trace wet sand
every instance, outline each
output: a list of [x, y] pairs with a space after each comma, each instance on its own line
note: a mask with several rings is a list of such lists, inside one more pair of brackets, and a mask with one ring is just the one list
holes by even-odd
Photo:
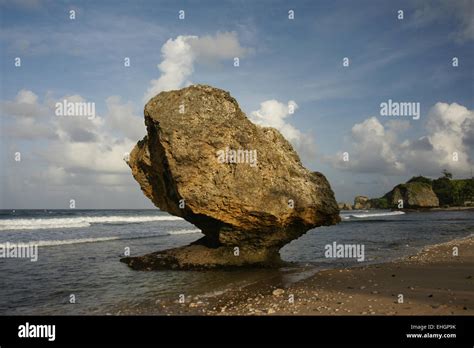
[[[251, 285], [241, 289], [235, 289], [214, 297], [187, 297], [184, 303], [173, 302], [167, 303], [158, 301], [152, 305], [132, 310], [121, 311], [115, 314], [214, 315], [452, 315], [474, 315], [474, 236], [429, 247], [415, 255], [394, 262], [347, 269], [321, 271], [314, 275], [285, 287], [278, 279]], [[458, 247], [459, 255], [453, 256], [454, 247]]]

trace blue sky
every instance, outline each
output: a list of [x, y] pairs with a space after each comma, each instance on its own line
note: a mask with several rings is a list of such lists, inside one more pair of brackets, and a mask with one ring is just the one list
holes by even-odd
[[[283, 125], [282, 133], [295, 145], [305, 165], [326, 175], [340, 201], [351, 201], [356, 194], [380, 196], [398, 183], [418, 174], [436, 176], [446, 167], [457, 177], [468, 177], [474, 162], [474, 116], [473, 65], [474, 17], [472, 1], [161, 1], [22, 1], [0, 1], [1, 15], [0, 51], [1, 55], [1, 112], [2, 140], [0, 208], [67, 208], [70, 199], [76, 199], [79, 208], [135, 208], [150, 207], [119, 155], [145, 134], [142, 113], [146, 92], [165, 72], [156, 66], [165, 60], [180, 69], [190, 69], [183, 80], [167, 82], [166, 87], [179, 88], [190, 82], [208, 84], [230, 91], [250, 118], [261, 115], [263, 124]], [[92, 122], [55, 119], [50, 106], [66, 97], [96, 103], [98, 117]], [[420, 103], [421, 119], [380, 116], [380, 103], [389, 100]], [[289, 101], [297, 103], [295, 114], [284, 113]], [[168, 40], [171, 51], [167, 61], [163, 49]], [[343, 151], [350, 154], [350, 162], [340, 162]], [[91, 136], [78, 142], [78, 130]], [[241, 66], [233, 67], [233, 57], [238, 54]], [[124, 56], [131, 59], [131, 67], [123, 67]], [[14, 67], [15, 57], [21, 57], [22, 67]], [[459, 67], [452, 67], [452, 57], [459, 57]], [[12, 157], [19, 151], [23, 159], [16, 163]], [[288, 20], [289, 9], [295, 10], [295, 20]], [[69, 19], [69, 10], [76, 10], [76, 20]], [[178, 19], [178, 10], [185, 10], [185, 20]], [[397, 19], [397, 10], [404, 10], [404, 20]], [[350, 66], [342, 67], [343, 57], [349, 57]], [[451, 161], [453, 151], [459, 154], [459, 161]], [[179, 42], [189, 50], [178, 51]]]

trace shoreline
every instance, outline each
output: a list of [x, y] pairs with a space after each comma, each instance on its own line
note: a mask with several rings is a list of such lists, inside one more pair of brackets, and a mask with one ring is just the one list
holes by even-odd
[[352, 209], [348, 210], [340, 209], [340, 212], [344, 212], [346, 213], [350, 212], [367, 211], [376, 211], [385, 210], [393, 212], [393, 211], [410, 212], [439, 212], [462, 211], [474, 211], [474, 206], [454, 206], [452, 207], [445, 207], [417, 208], [413, 208], [393, 209], [389, 209], [391, 208], [385, 209], [370, 208], [366, 209]]
[[[185, 303], [159, 301], [132, 309], [124, 309], [115, 314], [126, 315], [318, 315], [474, 315], [474, 246], [474, 235], [426, 247], [416, 254], [384, 263], [341, 269], [324, 270], [286, 286], [280, 277], [275, 277], [237, 289], [230, 289], [215, 296], [202, 296], [187, 297]], [[453, 256], [453, 247], [458, 247], [459, 255]]]
[[455, 206], [451, 207], [447, 207], [443, 208], [443, 207], [422, 208], [413, 209], [409, 208], [403, 209], [396, 209], [393, 211], [401, 210], [399, 211], [410, 212], [439, 212], [460, 211], [474, 211], [474, 207], [470, 206]]
[[454, 207], [441, 208], [443, 207], [431, 208], [430, 209], [429, 211], [467, 211], [474, 210], [474, 207], [472, 206], [452, 206]]

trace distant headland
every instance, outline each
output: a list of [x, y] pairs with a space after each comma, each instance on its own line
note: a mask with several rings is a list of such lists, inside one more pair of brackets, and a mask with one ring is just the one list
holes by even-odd
[[436, 179], [432, 179], [421, 175], [413, 177], [405, 183], [398, 184], [390, 191], [381, 197], [377, 198], [371, 198], [361, 195], [355, 197], [353, 204], [342, 202], [338, 203], [339, 209], [344, 210], [391, 209], [426, 210], [445, 210], [474, 209], [474, 177], [463, 179], [453, 179], [451, 173], [444, 169], [443, 175]]

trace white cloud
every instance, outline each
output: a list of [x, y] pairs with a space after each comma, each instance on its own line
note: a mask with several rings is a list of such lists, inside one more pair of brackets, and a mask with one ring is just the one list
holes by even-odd
[[193, 67], [195, 56], [189, 43], [190, 40], [198, 38], [194, 36], [179, 36], [175, 39], [170, 39], [163, 45], [161, 50], [163, 58], [162, 62], [158, 65], [161, 75], [158, 79], [155, 79], [150, 82], [151, 85], [148, 89], [144, 97], [144, 102], [146, 102], [155, 95], [163, 91], [177, 89], [183, 86], [189, 77], [193, 72]]
[[44, 185], [53, 186], [73, 185], [84, 176], [88, 177], [89, 182], [82, 182], [82, 185], [132, 185], [129, 169], [123, 159], [125, 154], [131, 150], [138, 139], [141, 139], [146, 132], [142, 118], [136, 115], [130, 102], [124, 103], [116, 95], [106, 99], [107, 110], [104, 118], [97, 114], [94, 118], [74, 116], [70, 117], [60, 117], [55, 115], [55, 103], [65, 99], [69, 102], [90, 102], [78, 94], [53, 98], [48, 94], [42, 102], [34, 92], [27, 90], [20, 90], [14, 100], [1, 102], [2, 112], [6, 113], [5, 123], [8, 136], [6, 140], [11, 149], [18, 149], [18, 140], [35, 140], [35, 147], [25, 147], [22, 151], [22, 161], [19, 165], [11, 166], [9, 170], [20, 170], [13, 175], [20, 177], [28, 173], [24, 180], [32, 185], [37, 185], [38, 189]]
[[85, 117], [67, 117], [69, 116], [60, 117], [55, 115], [55, 106], [56, 102], [61, 102], [65, 100], [72, 103], [85, 103], [89, 102], [79, 95], [70, 95], [57, 99], [59, 100], [48, 100], [47, 103], [50, 108], [50, 121], [56, 134], [62, 142], [96, 142], [100, 137], [100, 129], [103, 125], [104, 121], [102, 118], [97, 116], [93, 118]]
[[129, 169], [123, 160], [124, 154], [130, 151], [136, 143], [128, 139], [118, 141], [110, 137], [102, 136], [98, 142], [63, 142], [59, 141], [51, 142], [47, 148], [43, 148], [37, 151], [40, 156], [48, 161], [48, 163], [64, 168], [69, 173], [83, 172], [106, 173], [129, 173]]
[[107, 123], [107, 127], [114, 129], [129, 139], [138, 141], [138, 140], [143, 138], [146, 133], [143, 116], [139, 116], [135, 114], [133, 105], [131, 102], [123, 103], [119, 96], [111, 96], [106, 99], [107, 113], [105, 117], [105, 122]]
[[21, 89], [17, 94], [13, 100], [4, 101], [0, 103], [0, 108], [2, 115], [6, 116], [4, 120], [5, 132], [3, 135], [16, 138], [31, 140], [38, 138], [53, 138], [56, 136], [54, 130], [43, 122], [43, 120], [49, 113], [49, 108], [45, 105], [38, 102], [38, 96], [30, 90]]
[[22, 89], [17, 94], [14, 100], [7, 101], [3, 101], [0, 105], [1, 105], [2, 114], [5, 114], [6, 116], [21, 117], [26, 117], [35, 118], [39, 117], [44, 116], [47, 111], [42, 105], [38, 104], [38, 96], [33, 92], [28, 90]]
[[158, 79], [150, 80], [150, 86], [144, 96], [143, 100], [145, 103], [154, 96], [163, 91], [178, 89], [192, 83], [188, 80], [194, 70], [194, 64], [198, 61], [216, 61], [245, 56], [249, 49], [241, 47], [235, 32], [226, 32], [222, 33], [218, 32], [216, 35], [199, 37], [197, 36], [179, 36], [174, 39], [170, 39], [161, 47], [162, 58], [162, 62], [158, 65], [161, 75]]
[[[437, 102], [428, 113], [428, 120], [426, 127], [428, 133], [425, 138], [419, 139], [415, 142], [410, 143], [407, 147], [414, 146], [418, 146], [420, 141], [428, 142], [432, 149], [418, 152], [410, 151], [408, 158], [413, 168], [419, 167], [419, 162], [431, 162], [431, 166], [440, 170], [445, 168], [456, 173], [461, 173], [468, 174], [474, 161], [473, 154], [474, 110], [470, 110], [463, 106], [456, 103], [449, 104]], [[458, 159], [456, 162], [453, 157], [456, 152]]]
[[[397, 157], [397, 150], [398, 144], [396, 131], [387, 129], [382, 125], [376, 117], [371, 117], [360, 123], [356, 124], [352, 127], [351, 134], [352, 142], [348, 149], [340, 152], [336, 155], [336, 159], [329, 159], [338, 169], [348, 169], [358, 172], [381, 172], [384, 174], [389, 174], [396, 175], [402, 173], [405, 169], [404, 164], [399, 161]], [[349, 161], [344, 161], [344, 152], [349, 153]]]
[[38, 99], [38, 96], [34, 93], [31, 91], [22, 89], [22, 90], [19, 91], [16, 97], [16, 102], [19, 103], [32, 104], [36, 104]]
[[200, 37], [194, 37], [190, 40], [190, 44], [195, 55], [198, 61], [206, 60], [211, 61], [231, 59], [235, 57], [245, 57], [250, 51], [250, 50], [241, 46], [236, 32], [217, 32], [214, 36], [208, 35]]
[[5, 127], [5, 135], [11, 137], [26, 140], [34, 140], [40, 138], [47, 138], [52, 139], [57, 136], [53, 129], [49, 126], [45, 124], [40, 123], [33, 118], [27, 117], [29, 118], [18, 118], [15, 123], [9, 125]]
[[249, 117], [255, 124], [266, 127], [272, 127], [280, 131], [285, 138], [291, 143], [305, 160], [309, 160], [315, 153], [315, 145], [313, 139], [310, 134], [303, 133], [288, 122], [288, 118], [299, 108], [295, 101], [291, 100], [285, 104], [274, 99], [262, 102], [259, 109], [250, 113]]
[[285, 120], [290, 114], [290, 108], [292, 108], [293, 112], [299, 107], [295, 102], [291, 100], [286, 104], [280, 102], [274, 99], [265, 101], [260, 104], [260, 109], [251, 112], [250, 119], [256, 124], [267, 127], [272, 127], [278, 129], [285, 137], [289, 141], [295, 145], [299, 143], [303, 134]]
[[[437, 102], [427, 114], [426, 135], [413, 140], [399, 140], [400, 136], [408, 127], [407, 121], [390, 120], [384, 127], [376, 117], [371, 117], [360, 123], [353, 126], [351, 133], [351, 141], [346, 150], [337, 153], [336, 157], [326, 158], [328, 162], [332, 163], [336, 168], [364, 173], [375, 173], [389, 175], [420, 175], [438, 176], [444, 168], [459, 176], [469, 175], [470, 170], [474, 163], [474, 111], [456, 103], [449, 104]], [[349, 161], [343, 161], [343, 152], [349, 152]]]

